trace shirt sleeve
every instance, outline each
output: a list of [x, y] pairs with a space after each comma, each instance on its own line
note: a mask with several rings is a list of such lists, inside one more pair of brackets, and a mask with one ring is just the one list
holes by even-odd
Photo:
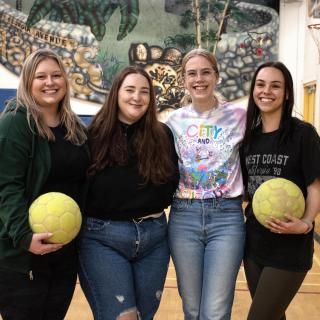
[[174, 173], [173, 177], [174, 189], [177, 189], [179, 181], [180, 176], [179, 172], [178, 157], [175, 147], [174, 138], [173, 134], [170, 128], [165, 124], [164, 123], [164, 127], [166, 128], [167, 135], [168, 134], [171, 146], [171, 158], [172, 162], [174, 165]]
[[243, 179], [243, 183], [245, 191], [247, 191], [248, 178], [248, 174], [246, 165], [245, 161], [244, 146], [242, 145], [239, 150], [240, 160], [241, 170]]
[[[26, 137], [19, 139], [19, 128], [9, 129], [9, 133], [3, 134], [0, 135], [0, 218], [2, 227], [0, 231], [2, 237], [10, 237], [14, 247], [21, 246], [28, 250], [32, 237], [32, 232], [28, 220], [28, 201], [26, 195], [26, 180], [29, 162], [30, 150]], [[26, 142], [26, 143], [19, 142], [19, 140]]]
[[165, 124], [169, 129], [170, 130], [170, 134], [172, 137], [176, 153], [177, 157], [180, 157], [178, 156], [179, 152], [179, 148], [177, 138], [177, 133], [175, 129], [175, 125], [177, 122], [177, 114], [174, 110], [169, 116]]
[[312, 125], [308, 124], [304, 124], [304, 127], [302, 128], [301, 145], [301, 164], [306, 185], [308, 186], [313, 183], [316, 178], [320, 177], [320, 139], [315, 129]]

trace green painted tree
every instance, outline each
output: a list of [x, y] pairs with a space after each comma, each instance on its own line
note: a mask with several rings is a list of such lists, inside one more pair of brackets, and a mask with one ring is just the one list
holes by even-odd
[[114, 12], [118, 7], [120, 8], [121, 18], [117, 40], [119, 41], [126, 37], [126, 35], [133, 30], [137, 23], [139, 15], [139, 0], [55, 0], [35, 0], [30, 10], [26, 25], [30, 28], [39, 21], [45, 18], [49, 20], [74, 24], [88, 25], [95, 36], [97, 40], [101, 41], [106, 33], [106, 25]]
[[[194, 0], [190, 1], [191, 6], [181, 15], [181, 20], [180, 25], [186, 29], [193, 25], [195, 26], [195, 34], [201, 35], [201, 39], [200, 43], [196, 42], [194, 46], [204, 46], [209, 50], [214, 52], [218, 41], [219, 41], [222, 34], [230, 32], [229, 21], [230, 18], [240, 23], [248, 22], [253, 23], [255, 19], [250, 14], [241, 9], [238, 5], [241, 1], [233, 0], [201, 0], [197, 1]], [[236, 31], [235, 29], [230, 31]]]
[[16, 3], [16, 8], [18, 11], [22, 11], [22, 0], [17, 0]]

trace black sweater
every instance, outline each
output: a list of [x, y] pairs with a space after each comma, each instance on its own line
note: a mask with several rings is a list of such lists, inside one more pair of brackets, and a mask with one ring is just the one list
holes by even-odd
[[126, 127], [126, 134], [129, 152], [128, 157], [128, 162], [126, 165], [107, 167], [103, 170], [99, 172], [91, 179], [89, 189], [85, 213], [88, 216], [105, 220], [109, 219], [114, 220], [128, 220], [161, 212], [171, 204], [174, 193], [177, 187], [179, 178], [178, 167], [178, 158], [174, 146], [173, 135], [168, 127], [164, 125], [172, 143], [172, 160], [176, 168], [176, 172], [172, 177], [170, 181], [165, 184], [155, 185], [152, 183], [143, 184], [143, 180], [138, 171], [138, 161], [132, 149], [133, 137], [135, 130], [135, 124]]

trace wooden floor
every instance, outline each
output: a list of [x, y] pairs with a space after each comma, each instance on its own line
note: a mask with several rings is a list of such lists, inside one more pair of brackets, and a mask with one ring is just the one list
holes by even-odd
[[[287, 320], [320, 320], [320, 247], [319, 243], [315, 241], [315, 251], [313, 267], [307, 276], [302, 286], [287, 311]], [[154, 320], [183, 320], [183, 316], [181, 306], [181, 302], [178, 293], [176, 284], [175, 271], [171, 262], [160, 307]], [[233, 304], [232, 320], [245, 320], [250, 303], [250, 298], [245, 279], [243, 267], [241, 267], [237, 280], [234, 305]], [[78, 283], [72, 302], [65, 320], [93, 320], [92, 314]]]

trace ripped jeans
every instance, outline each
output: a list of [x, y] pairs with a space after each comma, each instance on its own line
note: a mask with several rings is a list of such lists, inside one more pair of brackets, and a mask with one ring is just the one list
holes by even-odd
[[142, 220], [142, 222], [102, 220], [90, 217], [86, 218], [78, 241], [80, 267], [79, 274], [80, 284], [92, 310], [95, 320], [116, 320], [120, 316], [130, 312], [138, 312], [141, 320], [151, 320], [158, 309], [165, 280], [170, 256], [167, 237], [167, 223], [165, 213], [161, 217]]

